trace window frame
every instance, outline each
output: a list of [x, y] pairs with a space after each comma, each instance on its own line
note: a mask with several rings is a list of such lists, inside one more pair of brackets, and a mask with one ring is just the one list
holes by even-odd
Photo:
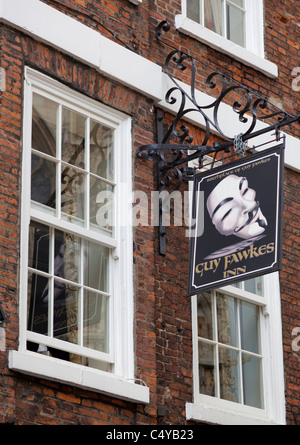
[[[28, 67], [25, 67], [24, 86], [23, 152], [22, 181], [20, 263], [20, 302], [19, 347], [17, 351], [10, 351], [9, 364], [11, 369], [29, 374], [63, 382], [120, 397], [129, 400], [145, 403], [149, 403], [149, 389], [145, 386], [136, 384], [134, 376], [133, 301], [133, 272], [132, 229], [130, 207], [127, 197], [132, 195], [131, 129], [131, 118], [123, 113], [101, 104], [49, 77]], [[43, 224], [47, 220], [47, 225], [59, 230], [67, 230], [85, 239], [98, 242], [111, 249], [111, 277], [118, 276], [120, 280], [112, 280], [111, 298], [112, 306], [110, 311], [112, 324], [110, 340], [111, 349], [108, 354], [95, 352], [95, 358], [114, 364], [113, 372], [107, 372], [28, 351], [26, 346], [27, 340], [39, 340], [39, 334], [28, 336], [27, 325], [27, 293], [29, 224], [31, 219]], [[31, 198], [31, 124], [33, 91], [52, 98], [56, 97], [58, 102], [72, 104], [73, 111], [80, 110], [114, 129], [116, 153], [114, 157], [115, 161], [115, 205], [118, 209], [116, 216], [115, 237], [111, 238], [95, 231], [88, 231], [83, 227], [61, 220], [50, 214], [40, 212], [30, 206]], [[82, 345], [75, 348], [78, 354], [87, 352]], [[41, 342], [48, 336], [41, 336]]]
[[193, 366], [194, 398], [193, 402], [186, 405], [187, 419], [225, 425], [258, 425], [285, 424], [285, 408], [283, 362], [280, 304], [280, 295], [279, 274], [277, 272], [263, 276], [264, 286], [264, 296], [260, 297], [244, 290], [233, 286], [225, 286], [217, 290], [235, 298], [253, 303], [260, 307], [260, 321], [262, 365], [264, 404], [264, 409], [256, 408], [201, 394], [199, 390], [198, 355], [197, 299], [197, 295], [192, 296], [192, 321], [193, 343]]
[[181, 32], [221, 52], [226, 54], [235, 59], [259, 71], [272, 78], [278, 77], [278, 69], [277, 65], [265, 59], [264, 52], [264, 9], [263, 0], [256, 0], [256, 8], [253, 7], [253, 0], [245, 0], [245, 48], [212, 31], [187, 17], [187, 0], [182, 0], [182, 13], [175, 16], [175, 26]]

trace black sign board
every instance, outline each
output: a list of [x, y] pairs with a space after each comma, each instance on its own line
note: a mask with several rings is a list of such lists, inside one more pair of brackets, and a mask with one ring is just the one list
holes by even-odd
[[242, 159], [196, 175], [194, 183], [193, 216], [195, 223], [191, 236], [188, 295], [197, 293], [279, 270], [281, 266], [283, 170], [283, 144]]

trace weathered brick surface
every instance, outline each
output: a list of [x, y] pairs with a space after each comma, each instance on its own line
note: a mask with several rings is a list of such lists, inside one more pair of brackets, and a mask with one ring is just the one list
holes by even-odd
[[[191, 306], [186, 291], [189, 242], [184, 227], [169, 227], [168, 232], [166, 257], [158, 254], [157, 229], [149, 225], [134, 228], [135, 345], [136, 351], [136, 377], [143, 380], [150, 388], [151, 402], [148, 406], [137, 405], [59, 384], [15, 374], [8, 369], [7, 353], [0, 352], [0, 423], [27, 424], [154, 424], [158, 423], [185, 424], [185, 403], [193, 401]], [[0, 39], [1, 66], [6, 71], [6, 90], [0, 92], [0, 297], [1, 305], [7, 317], [5, 324], [7, 350], [18, 348], [19, 280], [21, 166], [22, 159], [23, 87], [24, 66], [28, 65], [105, 104], [129, 114], [133, 119], [133, 142], [134, 188], [149, 193], [156, 189], [155, 168], [152, 161], [140, 162], [135, 155], [139, 145], [155, 142], [155, 115], [152, 101], [117, 83], [100, 75], [94, 70], [58, 51], [27, 36], [21, 32], [1, 24]], [[126, 0], [44, 0], [42, 1], [118, 42], [117, 37], [139, 54], [162, 66], [168, 50], [155, 41], [155, 28], [162, 19], [168, 19], [173, 27], [166, 37], [170, 43], [228, 73], [236, 80], [265, 95], [289, 112], [296, 113], [300, 108], [300, 93], [292, 89], [292, 68], [300, 66], [299, 45], [299, 18], [295, 1], [265, 0], [265, 56], [279, 67], [279, 78], [273, 81], [257, 71], [174, 31], [174, 15], [181, 12], [180, 1], [143, 2], [137, 6]], [[285, 174], [283, 252], [283, 268], [280, 275], [281, 283], [287, 419], [288, 424], [299, 424], [300, 384], [300, 363], [291, 346], [293, 327], [300, 326], [299, 221], [300, 217], [299, 196], [299, 173], [286, 169]], [[209, 73], [204, 69], [197, 85], [200, 89]], [[157, 417], [157, 407], [165, 407], [165, 417]], [[195, 142], [201, 140], [203, 135], [192, 129]], [[290, 132], [299, 138], [299, 129], [296, 125]], [[185, 72], [181, 79], [187, 80]]]

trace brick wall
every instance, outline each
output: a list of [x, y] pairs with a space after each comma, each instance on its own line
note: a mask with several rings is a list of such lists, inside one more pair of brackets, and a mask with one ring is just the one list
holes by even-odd
[[[1, 223], [0, 238], [0, 261], [1, 268], [0, 291], [0, 300], [5, 316], [6, 349], [18, 349], [18, 307], [20, 290], [18, 285], [20, 240], [20, 207], [22, 147], [22, 118], [24, 65], [31, 66], [102, 103], [107, 104], [132, 116], [134, 121], [133, 140], [134, 149], [145, 143], [153, 143], [154, 125], [151, 109], [152, 103], [147, 99], [99, 75], [95, 71], [44, 45], [6, 26], [1, 26], [1, 65], [6, 71], [6, 91], [1, 91], [0, 123], [1, 127], [0, 186]], [[145, 407], [49, 382], [14, 374], [8, 370], [8, 355], [0, 352], [1, 375], [0, 384], [0, 423], [37, 424], [120, 424], [153, 423], [156, 411], [151, 404]], [[135, 243], [136, 259], [135, 264], [136, 322], [137, 378], [141, 379], [155, 391], [156, 372], [155, 351], [154, 313], [153, 300], [154, 293], [153, 228], [149, 227], [142, 230], [136, 228]], [[140, 172], [134, 176], [135, 188], [141, 189], [143, 184], [153, 182], [152, 164], [141, 166]]]
[[[185, 424], [185, 402], [192, 402], [192, 340], [190, 303], [186, 296], [188, 239], [185, 235], [185, 227], [168, 227], [167, 255], [161, 256], [158, 252], [157, 228], [149, 226], [134, 228], [135, 344], [136, 350], [136, 377], [143, 380], [150, 388], [150, 405], [142, 406], [56, 383], [15, 374], [8, 369], [7, 354], [0, 351], [0, 423], [35, 424], [154, 424], [158, 423]], [[0, 301], [7, 318], [5, 322], [6, 350], [18, 348], [19, 275], [21, 164], [22, 159], [23, 77], [25, 64], [35, 68], [96, 100], [129, 114], [133, 120], [133, 144], [134, 188], [149, 193], [156, 189], [155, 168], [152, 161], [140, 162], [135, 156], [138, 146], [155, 142], [155, 115], [152, 101], [100, 75], [94, 70], [6, 25], [1, 25], [0, 43], [1, 65], [6, 74], [6, 91], [0, 91], [0, 141], [1, 145], [0, 166]], [[138, 7], [125, 0], [100, 1], [96, 0], [43, 0], [44, 2], [73, 17], [104, 35], [117, 41], [106, 28], [141, 55], [161, 65], [168, 51], [155, 41], [155, 27], [163, 19], [168, 19], [173, 27], [167, 37], [171, 42], [188, 51], [194, 56], [202, 55], [209, 63], [215, 64], [223, 71], [229, 71], [234, 78], [274, 100], [288, 111], [294, 113], [300, 109], [300, 92], [293, 91], [291, 70], [300, 65], [299, 50], [299, 29], [294, 1], [265, 0], [265, 34], [266, 56], [279, 66], [279, 79], [272, 80], [254, 70], [174, 31], [174, 15], [181, 12], [180, 1], [141, 3]], [[299, 359], [291, 348], [293, 327], [300, 326], [299, 277], [299, 174], [286, 168], [285, 175], [283, 265], [281, 275], [282, 310], [287, 412], [288, 424], [299, 424], [300, 382]], [[203, 72], [203, 78], [198, 82], [200, 87], [208, 73]], [[299, 129], [289, 131], [299, 136]], [[196, 141], [199, 134], [194, 130]]]
[[292, 425], [299, 425], [300, 419], [299, 413], [300, 395], [300, 353], [292, 349], [292, 341], [296, 338], [292, 333], [294, 328], [300, 327], [300, 301], [299, 296], [300, 274], [299, 256], [300, 248], [300, 215], [299, 192], [299, 173], [288, 171], [285, 176], [284, 220], [283, 243], [283, 267], [280, 274], [281, 282], [282, 313], [283, 333], [283, 343], [286, 391], [287, 422]]

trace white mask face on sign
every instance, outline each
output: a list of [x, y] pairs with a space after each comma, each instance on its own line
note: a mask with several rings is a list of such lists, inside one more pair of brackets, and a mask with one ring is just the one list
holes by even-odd
[[229, 175], [216, 186], [210, 194], [207, 200], [207, 208], [213, 223], [218, 231], [223, 235], [234, 235], [244, 239], [248, 239], [262, 234], [267, 226], [267, 221], [262, 212], [258, 201], [256, 201], [256, 191], [248, 187], [248, 182], [247, 178], [234, 175]]

